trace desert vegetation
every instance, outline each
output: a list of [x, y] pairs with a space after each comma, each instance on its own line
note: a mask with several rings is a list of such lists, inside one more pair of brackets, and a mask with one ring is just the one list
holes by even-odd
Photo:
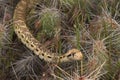
[[[0, 80], [120, 80], [120, 0], [39, 0], [33, 5], [31, 9], [26, 10], [27, 13], [26, 18], [26, 23], [28, 26], [30, 31], [37, 40], [42, 43], [43, 47], [58, 55], [66, 53], [69, 50], [73, 48], [80, 50], [83, 55], [83, 59], [79, 61], [66, 62], [61, 64], [49, 63], [42, 60], [37, 56], [22, 43], [15, 33], [13, 27], [13, 23], [14, 23], [13, 19], [14, 11], [15, 7], [20, 0], [1, 0], [0, 3]], [[28, 5], [32, 6], [29, 3]]]

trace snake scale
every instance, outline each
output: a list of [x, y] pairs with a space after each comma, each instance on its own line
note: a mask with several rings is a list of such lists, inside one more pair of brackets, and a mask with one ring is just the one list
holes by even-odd
[[18, 37], [24, 45], [26, 45], [27, 48], [34, 52], [34, 54], [38, 55], [40, 59], [42, 59], [46, 61], [47, 62], [58, 63], [67, 62], [75, 60], [81, 60], [83, 56], [81, 52], [77, 49], [72, 49], [70, 50], [66, 53], [62, 55], [56, 55], [53, 53], [49, 51], [43, 49], [41, 45], [42, 45], [39, 41], [34, 38], [34, 37], [30, 32], [26, 24], [26, 14], [27, 16], [26, 12], [28, 5], [31, 0], [20, 0], [15, 8], [13, 18], [14, 23], [13, 24], [15, 33], [16, 33]]

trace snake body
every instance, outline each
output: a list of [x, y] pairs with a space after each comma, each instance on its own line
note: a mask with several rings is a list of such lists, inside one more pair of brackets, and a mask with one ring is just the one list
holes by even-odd
[[13, 20], [14, 22], [13, 27], [14, 25], [14, 30], [18, 37], [25, 46], [26, 44], [26, 47], [32, 51], [37, 55], [38, 55], [40, 59], [43, 59], [48, 62], [53, 62], [57, 63], [66, 62], [74, 60], [81, 60], [83, 56], [81, 52], [80, 51], [76, 49], [72, 49], [70, 50], [66, 53], [62, 55], [53, 55], [55, 54], [43, 49], [41, 45], [42, 45], [39, 41], [34, 38], [34, 37], [30, 32], [26, 24], [26, 11], [29, 3], [27, 3], [31, 1], [29, 0], [20, 0], [20, 3], [19, 1], [14, 11]]

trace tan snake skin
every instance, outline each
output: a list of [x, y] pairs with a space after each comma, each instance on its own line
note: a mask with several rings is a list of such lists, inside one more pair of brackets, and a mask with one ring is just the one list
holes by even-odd
[[43, 59], [48, 62], [56, 63], [67, 62], [75, 60], [81, 60], [83, 57], [82, 53], [78, 50], [76, 49], [72, 49], [68, 51], [68, 52], [63, 55], [57, 56], [59, 55], [53, 55], [55, 54], [50, 52], [46, 50], [45, 50], [40, 46], [43, 44], [38, 43], [40, 42], [36, 40], [30, 32], [26, 24], [26, 12], [28, 5], [30, 2], [30, 0], [20, 0], [20, 3], [19, 1], [15, 9], [13, 18], [14, 22], [14, 26], [13, 24], [15, 32], [16, 33], [18, 37], [24, 45], [25, 45], [37, 55], [38, 55], [40, 59]]

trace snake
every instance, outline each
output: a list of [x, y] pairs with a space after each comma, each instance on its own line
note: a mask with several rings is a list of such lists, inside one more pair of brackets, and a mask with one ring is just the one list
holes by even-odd
[[[32, 7], [27, 5], [32, 5], [33, 3], [31, 2], [32, 0], [20, 0], [17, 4], [14, 10], [13, 19], [13, 27], [15, 32], [17, 36], [24, 45], [29, 49], [36, 55], [41, 59], [47, 62], [54, 63], [70, 62], [71, 61], [78, 61], [82, 60], [83, 56], [82, 52], [79, 50], [74, 48], [69, 50], [65, 53], [60, 55], [58, 55], [55, 53], [53, 53], [48, 50], [43, 49], [42, 44], [43, 43], [41, 43], [36, 39], [35, 38], [30, 31], [26, 23], [26, 17], [27, 13], [26, 12], [28, 7], [30, 8]], [[36, 1], [34, 0], [33, 0], [33, 2]]]

